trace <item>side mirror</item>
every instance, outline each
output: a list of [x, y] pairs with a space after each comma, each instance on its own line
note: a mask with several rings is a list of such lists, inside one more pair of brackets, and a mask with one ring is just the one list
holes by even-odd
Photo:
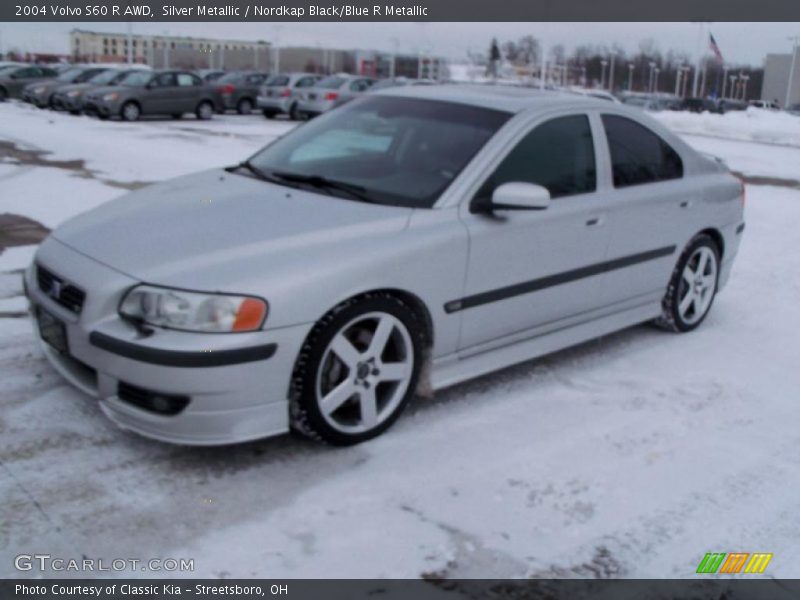
[[522, 182], [510, 182], [501, 185], [495, 189], [490, 200], [486, 199], [473, 204], [473, 212], [491, 212], [506, 210], [542, 210], [548, 208], [551, 199], [549, 191], [541, 185]]

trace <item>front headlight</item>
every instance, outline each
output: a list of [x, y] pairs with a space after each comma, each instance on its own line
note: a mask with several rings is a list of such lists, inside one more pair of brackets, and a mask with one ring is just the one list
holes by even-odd
[[67, 93], [67, 95], [68, 97], [73, 98], [77, 97], [81, 95], [81, 92], [77, 90], [74, 90]]
[[115, 93], [110, 93], [103, 96], [103, 100], [106, 101], [112, 101], [117, 99], [119, 95], [118, 93], [114, 92]]
[[267, 317], [268, 307], [266, 301], [258, 297], [195, 292], [144, 285], [140, 285], [131, 289], [124, 297], [118, 310], [121, 316], [159, 327], [196, 332], [246, 332], [260, 329]]
[[34, 88], [33, 92], [38, 95], [39, 95], [45, 92], [46, 88], [41, 86], [39, 87]]

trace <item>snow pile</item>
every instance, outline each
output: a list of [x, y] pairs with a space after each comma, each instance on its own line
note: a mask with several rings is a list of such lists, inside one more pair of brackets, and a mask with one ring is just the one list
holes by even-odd
[[800, 117], [789, 113], [755, 108], [749, 108], [744, 111], [733, 111], [723, 114], [664, 111], [651, 114], [662, 123], [678, 133], [721, 137], [729, 139], [800, 147]]

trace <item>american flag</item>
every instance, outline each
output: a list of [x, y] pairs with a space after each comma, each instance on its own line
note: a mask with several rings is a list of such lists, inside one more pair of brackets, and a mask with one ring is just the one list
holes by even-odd
[[724, 60], [720, 50], [712, 34], [709, 33], [709, 46], [711, 50], [714, 54], [717, 60], [720, 64], [724, 63]]

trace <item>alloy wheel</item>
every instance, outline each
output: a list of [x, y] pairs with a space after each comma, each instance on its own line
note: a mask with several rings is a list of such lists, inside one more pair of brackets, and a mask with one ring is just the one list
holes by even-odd
[[315, 393], [320, 413], [330, 427], [344, 434], [359, 434], [375, 429], [391, 417], [406, 395], [414, 370], [414, 348], [409, 331], [401, 320], [390, 314], [382, 312], [371, 312], [359, 316], [348, 322], [334, 335], [323, 353], [316, 377]]
[[718, 268], [716, 256], [711, 248], [707, 246], [700, 246], [692, 253], [683, 270], [678, 288], [678, 311], [682, 320], [688, 325], [693, 325], [698, 322], [704, 317], [710, 306], [716, 289]]

